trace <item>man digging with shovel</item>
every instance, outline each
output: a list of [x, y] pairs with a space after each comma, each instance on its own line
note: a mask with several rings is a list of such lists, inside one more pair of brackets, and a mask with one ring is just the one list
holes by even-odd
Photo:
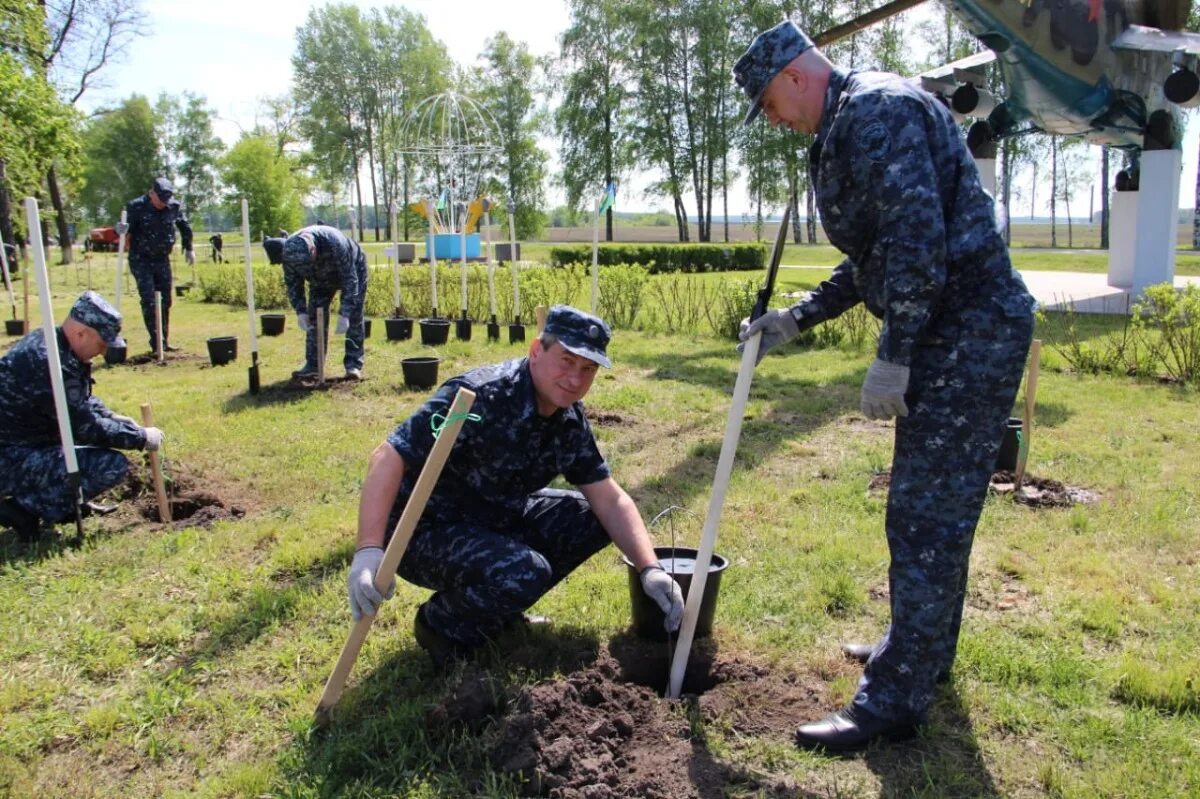
[[[40, 328], [24, 336], [0, 361], [0, 525], [12, 528], [24, 541], [40, 538], [42, 521], [57, 523], [74, 518], [76, 498], [68, 483], [52, 391], [44, 331]], [[64, 385], [85, 501], [120, 483], [126, 476], [128, 461], [117, 449], [159, 450], [164, 434], [157, 428], [140, 426], [131, 418], [113, 414], [91, 391], [91, 359], [103, 353], [110, 344], [125, 346], [120, 336], [122, 316], [100, 295], [89, 290], [76, 301], [57, 333]], [[102, 513], [113, 509], [87, 501], [85, 510]]]
[[800, 746], [852, 751], [878, 738], [906, 736], [924, 721], [932, 703], [936, 679], [950, 672], [959, 634], [972, 541], [1005, 424], [1013, 406], [1033, 328], [1033, 301], [1012, 266], [995, 224], [992, 200], [980, 185], [977, 169], [947, 108], [934, 97], [893, 74], [846, 71], [833, 65], [793, 23], [786, 22], [758, 35], [734, 68], [734, 77], [751, 101], [747, 124], [763, 112], [771, 123], [816, 136], [809, 154], [811, 176], [826, 234], [847, 257], [804, 301], [743, 324], [742, 340], [761, 333], [759, 354], [862, 302], [883, 322], [876, 355], [861, 389], [861, 410], [871, 420], [898, 417], [885, 527], [891, 558], [889, 573], [891, 624], [877, 644], [848, 648], [848, 654], [866, 659], [865, 673], [849, 706], [823, 720], [799, 726], [795, 738]]
[[[522, 613], [611, 540], [640, 571], [643, 589], [664, 611], [667, 630], [675, 631], [683, 615], [683, 595], [677, 583], [658, 565], [648, 533], [633, 500], [614, 480], [594, 438], [581, 403], [600, 366], [611, 366], [605, 352], [611, 331], [600, 318], [561, 304], [550, 309], [542, 334], [531, 343], [528, 357], [482, 367], [447, 381], [429, 401], [393, 431], [373, 453], [360, 500], [357, 547], [348, 578], [351, 615], [374, 614], [384, 597], [375, 589], [375, 577], [387, 543], [459, 386], [476, 393], [475, 402], [400, 562], [398, 573], [407, 581], [436, 591], [416, 612], [413, 634], [437, 665], [469, 654], [515, 624], [542, 621]], [[545, 488], [559, 474], [578, 487], [578, 491]]]

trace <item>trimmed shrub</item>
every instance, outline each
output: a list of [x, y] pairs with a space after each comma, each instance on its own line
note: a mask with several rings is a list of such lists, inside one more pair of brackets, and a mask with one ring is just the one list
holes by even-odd
[[[671, 272], [701, 272], [759, 270], [765, 267], [768, 250], [766, 245], [761, 243], [719, 244], [626, 244], [604, 243], [598, 246], [597, 261], [599, 265], [636, 264], [646, 266], [651, 274]], [[592, 254], [591, 244], [562, 245], [551, 248], [550, 257], [552, 266], [564, 266], [568, 264], [581, 264], [590, 269]]]

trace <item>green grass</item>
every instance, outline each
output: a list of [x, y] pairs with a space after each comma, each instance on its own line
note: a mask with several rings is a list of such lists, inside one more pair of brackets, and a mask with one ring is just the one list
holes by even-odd
[[[199, 358], [157, 366], [98, 368], [96, 391], [115, 411], [131, 415], [148, 400], [167, 435], [167, 468], [246, 508], [246, 518], [169, 532], [125, 516], [90, 522], [82, 542], [63, 536], [29, 549], [0, 536], [0, 795], [96, 797], [405, 797], [512, 796], [515, 789], [482, 761], [481, 736], [440, 731], [425, 724], [425, 710], [454, 685], [453, 676], [433, 670], [411, 639], [411, 613], [426, 593], [401, 582], [363, 650], [331, 731], [310, 731], [311, 713], [348, 630], [344, 582], [352, 549], [358, 491], [370, 450], [426, 396], [402, 387], [397, 360], [429, 350], [416, 343], [367, 342], [367, 381], [350, 390], [246, 397], [246, 311], [178, 299], [172, 321], [178, 344], [199, 355], [211, 334], [240, 337], [237, 363], [215, 369]], [[812, 796], [1192, 797], [1200, 794], [1200, 593], [1197, 577], [1198, 397], [1193, 389], [1064, 371], [1048, 329], [1030, 468], [1033, 473], [1102, 492], [1099, 505], [1038, 512], [992, 497], [978, 529], [960, 657], [912, 759], [891, 758], [887, 747], [846, 761], [799, 753], [783, 739], [747, 736], [714, 723], [701, 731], [712, 756], [748, 773], [786, 777]], [[766, 358], [756, 374], [717, 549], [734, 563], [723, 579], [716, 634], [723, 653], [767, 660], [776, 669], [831, 676], [831, 695], [846, 699], [855, 687], [836, 651], [837, 641], [876, 637], [887, 620], [883, 499], [865, 491], [871, 474], [890, 462], [890, 426], [865, 422], [857, 412], [858, 389], [871, 356], [866, 350], [792, 350]], [[587, 403], [631, 422], [596, 427], [602, 450], [647, 519], [672, 503], [683, 507], [673, 531], [681, 545], [698, 541], [738, 363], [729, 342], [713, 338], [618, 331], [610, 350], [616, 368], [602, 372]], [[545, 597], [537, 609], [585, 640], [604, 642], [628, 626], [626, 573], [608, 549]], [[264, 385], [281, 382], [302, 358], [302, 342], [291, 321], [283, 337], [259, 339]], [[443, 377], [523, 352], [522, 347], [476, 341], [440, 347]], [[54, 305], [60, 317], [86, 280], [86, 269], [55, 267]], [[499, 670], [504, 694], [554, 671]], [[134, 354], [143, 336], [135, 298], [123, 301]], [[820, 279], [820, 271], [786, 270], [780, 286], [800, 288]], [[1116, 320], [1088, 319], [1096, 336], [1112, 330]], [[97, 262], [92, 276], [99, 287], [112, 284]]]

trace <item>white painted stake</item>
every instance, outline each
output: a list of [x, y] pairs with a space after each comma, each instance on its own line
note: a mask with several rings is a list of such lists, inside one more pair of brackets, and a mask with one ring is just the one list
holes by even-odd
[[256, 305], [254, 293], [254, 278], [251, 260], [250, 230], [248, 212], [248, 202], [247, 198], [241, 198], [241, 204], [243, 247], [247, 293], [247, 304], [251, 351], [250, 382], [250, 390], [252, 394], [258, 392], [258, 351], [256, 321]]
[[165, 353], [163, 336], [162, 305], [162, 293], [157, 290], [154, 294], [155, 311], [157, 360], [160, 364], [165, 362]]
[[391, 239], [392, 246], [391, 253], [391, 267], [393, 275], [393, 313], [398, 318], [400, 314], [400, 280], [397, 231], [398, 215], [396, 207], [394, 203], [389, 206], [390, 215]]
[[[119, 313], [121, 309], [122, 291], [122, 280], [124, 269], [124, 259], [126, 240], [126, 234], [123, 233], [119, 235], [119, 239], [116, 269], [115, 288], [114, 307]], [[122, 210], [120, 220], [123, 227], [127, 222], [127, 210]]]
[[490, 316], [492, 321], [496, 321], [496, 308], [495, 285], [494, 281], [495, 265], [493, 258], [490, 218], [490, 211], [485, 213], [484, 217], [486, 230], [486, 249], [487, 277], [489, 293]]
[[15, 297], [12, 286], [8, 261], [2, 236], [0, 238], [0, 266], [3, 270], [3, 279], [9, 296], [13, 319], [17, 319]]
[[521, 319], [520, 318], [519, 268], [517, 260], [514, 214], [516, 205], [510, 201], [508, 205], [508, 218], [510, 237], [510, 263], [512, 274], [512, 279], [514, 303], [513, 309], [514, 321]]
[[436, 242], [433, 233], [429, 237], [430, 248], [428, 254], [429, 258], [431, 283], [432, 318], [438, 318], [438, 297], [437, 274]]
[[591, 279], [591, 312], [594, 316], [597, 312], [598, 296], [599, 292], [598, 285], [598, 247], [599, 223], [601, 214], [600, 207], [602, 200], [597, 200], [596, 211], [594, 222]]
[[672, 662], [667, 693], [668, 698], [679, 698], [693, 641], [717, 535], [717, 530], [728, 484], [730, 479], [744, 415], [761, 340], [761, 333], [746, 341], [735, 385], [730, 412], [719, 458], [698, 553]]
[[460, 271], [461, 277], [460, 281], [461, 287], [461, 318], [467, 319], [468, 297], [468, 270], [466, 250], [466, 235], [464, 231], [460, 231]]

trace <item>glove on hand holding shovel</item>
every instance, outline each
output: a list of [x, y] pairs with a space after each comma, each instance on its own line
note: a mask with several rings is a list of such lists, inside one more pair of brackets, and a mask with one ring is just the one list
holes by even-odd
[[664, 626], [668, 633], [678, 631], [684, 611], [684, 601], [681, 588], [671, 575], [666, 572], [660, 564], [656, 563], [641, 570], [640, 579], [644, 592], [659, 605], [665, 616]]
[[364, 547], [355, 552], [349, 574], [348, 583], [349, 601], [353, 619], [356, 623], [364, 615], [375, 615], [382, 601], [393, 597], [395, 586], [395, 579], [393, 578], [386, 593], [381, 595], [375, 587], [375, 577], [384, 556], [384, 550], [379, 547]]
[[739, 336], [741, 343], [736, 347], [739, 353], [744, 351], [745, 342], [757, 333], [762, 332], [756, 363], [760, 363], [768, 349], [784, 343], [796, 337], [800, 332], [798, 323], [790, 308], [785, 308], [767, 312], [752, 323], [748, 317], [743, 319], [740, 325]]

